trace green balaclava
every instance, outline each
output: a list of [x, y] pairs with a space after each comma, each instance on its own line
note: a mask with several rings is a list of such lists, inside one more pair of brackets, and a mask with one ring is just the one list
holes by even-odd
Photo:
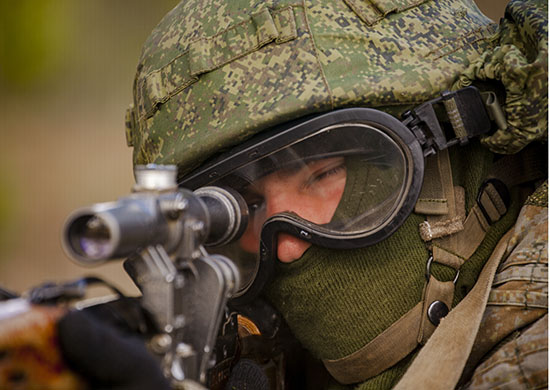
[[[469, 85], [479, 79], [503, 83], [507, 91], [506, 110], [511, 131], [503, 129], [482, 142], [496, 152], [514, 153], [530, 141], [544, 137], [547, 125], [547, 37], [547, 26], [540, 16], [548, 6], [542, 1], [512, 1], [497, 34], [497, 25], [483, 15], [471, 0], [327, 0], [322, 2], [282, 0], [217, 0], [213, 1], [187, 0], [177, 5], [156, 27], [144, 45], [134, 84], [134, 101], [126, 113], [126, 133], [128, 145], [133, 147], [133, 164], [177, 164], [181, 177], [200, 166], [205, 160], [273, 126], [303, 116], [348, 107], [378, 108], [395, 116], [440, 94], [443, 90]], [[311, 247], [299, 261], [277, 267], [277, 276], [268, 290], [268, 297], [280, 311], [301, 343], [319, 359], [337, 359], [352, 353], [380, 334], [422, 299], [428, 249], [419, 236], [418, 224], [425, 218], [413, 213], [393, 236], [371, 247], [345, 251]], [[473, 207], [478, 190], [493, 161], [493, 155], [475, 140], [470, 146], [450, 148], [453, 182], [465, 189], [466, 212]], [[468, 293], [497, 241], [516, 218], [519, 206], [518, 197], [514, 195], [512, 205], [501, 219], [491, 227], [481, 245], [461, 268], [454, 292], [453, 307]], [[344, 194], [337, 213], [350, 213], [350, 205], [365, 205], [359, 169], [350, 161]], [[391, 368], [352, 387], [386, 389], [399, 379], [414, 355], [414, 351]], [[441, 280], [452, 280], [456, 271], [434, 264], [432, 274]]]

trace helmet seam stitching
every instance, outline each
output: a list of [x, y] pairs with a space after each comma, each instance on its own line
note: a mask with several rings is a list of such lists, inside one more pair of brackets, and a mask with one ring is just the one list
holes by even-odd
[[307, 13], [307, 7], [305, 1], [306, 0], [302, 0], [302, 4], [304, 12], [305, 23], [311, 42], [313, 49], [313, 53], [317, 61], [323, 82], [325, 85], [329, 97], [331, 109], [334, 110], [335, 106], [334, 97], [327, 79], [319, 57], [318, 49], [315, 43], [314, 36], [311, 29]]

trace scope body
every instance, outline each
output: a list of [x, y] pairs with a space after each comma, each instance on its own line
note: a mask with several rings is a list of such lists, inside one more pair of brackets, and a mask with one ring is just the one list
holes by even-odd
[[125, 258], [149, 246], [162, 245], [168, 253], [174, 253], [185, 241], [185, 234], [192, 231], [194, 245], [212, 242], [218, 245], [238, 238], [246, 228], [247, 220], [246, 203], [238, 195], [216, 187], [209, 187], [196, 194], [186, 189], [177, 188], [170, 191], [145, 191], [133, 193], [114, 202], [100, 203], [76, 210], [68, 217], [63, 234], [63, 246], [68, 255], [81, 264], [92, 265], [108, 260]]

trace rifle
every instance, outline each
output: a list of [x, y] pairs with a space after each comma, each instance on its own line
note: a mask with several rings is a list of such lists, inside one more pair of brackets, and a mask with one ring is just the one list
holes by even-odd
[[[94, 266], [116, 259], [125, 258], [124, 268], [142, 293], [140, 303], [151, 316], [157, 331], [149, 341], [149, 349], [159, 357], [164, 374], [175, 388], [181, 388], [193, 382], [215, 388], [229, 370], [230, 362], [235, 352], [234, 341], [236, 337], [235, 314], [227, 310], [226, 301], [239, 290], [240, 282], [239, 271], [232, 261], [222, 255], [210, 255], [203, 245], [217, 246], [235, 240], [246, 228], [248, 214], [246, 204], [240, 195], [224, 188], [206, 187], [193, 192], [177, 187], [176, 178], [177, 171], [175, 166], [148, 165], [135, 167], [136, 183], [131, 194], [114, 202], [100, 203], [77, 210], [68, 217], [63, 234], [63, 246], [68, 255], [81, 265]], [[215, 346], [217, 356], [213, 356]]]

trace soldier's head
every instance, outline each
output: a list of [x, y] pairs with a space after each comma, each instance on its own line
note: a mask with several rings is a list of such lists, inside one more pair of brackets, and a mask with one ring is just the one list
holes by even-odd
[[[245, 197], [250, 215], [247, 229], [237, 241], [211, 251], [222, 251], [239, 264], [244, 275], [241, 294], [233, 300], [238, 304], [263, 294], [279, 309], [298, 338], [318, 359], [340, 359], [363, 347], [422, 302], [427, 280], [454, 281], [454, 289], [440, 299], [447, 308], [461, 300], [472, 286], [490, 250], [513, 218], [506, 215], [488, 232], [489, 239], [475, 247], [466, 265], [454, 267], [431, 260], [434, 232], [418, 231], [424, 220], [445, 226], [443, 237], [458, 232], [464, 217], [477, 203], [480, 190], [492, 163], [492, 154], [478, 142], [491, 128], [484, 106], [485, 99], [474, 88], [445, 94], [472, 62], [497, 45], [495, 24], [482, 15], [471, 0], [412, 1], [392, 0], [300, 2], [239, 0], [206, 2], [184, 0], [162, 20], [145, 43], [134, 84], [134, 104], [127, 112], [127, 141], [134, 149], [134, 164], [177, 164], [180, 185], [194, 190], [211, 185], [231, 188]], [[402, 373], [409, 350], [361, 379], [341, 378], [341, 382], [370, 380], [377, 385], [387, 385]], [[459, 259], [445, 243], [439, 246]]]

